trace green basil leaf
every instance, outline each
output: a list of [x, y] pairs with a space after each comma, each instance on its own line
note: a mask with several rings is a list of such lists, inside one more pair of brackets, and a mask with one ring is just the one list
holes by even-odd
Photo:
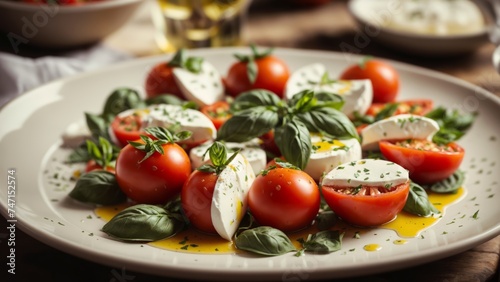
[[312, 132], [319, 132], [324, 133], [335, 138], [355, 138], [359, 140], [359, 136], [354, 125], [347, 116], [343, 113], [335, 109], [331, 108], [324, 107], [322, 108], [316, 108], [310, 111], [297, 114], [296, 117], [305, 124], [306, 127]]
[[119, 213], [103, 226], [102, 231], [115, 238], [128, 241], [154, 241], [166, 238], [175, 234], [184, 228], [184, 222], [179, 214], [171, 213], [164, 209], [164, 208], [153, 205], [139, 204], [125, 209]]
[[275, 94], [267, 90], [263, 89], [256, 89], [241, 93], [233, 102], [231, 105], [231, 111], [235, 112], [259, 106], [268, 106], [268, 108], [273, 107], [280, 107], [282, 103], [279, 97]]
[[316, 101], [314, 93], [314, 91], [310, 90], [304, 90], [294, 95], [290, 101], [289, 105], [295, 109], [294, 113], [306, 112], [310, 110], [315, 103]]
[[279, 230], [268, 226], [262, 226], [256, 228], [245, 230], [236, 237], [235, 244], [238, 249], [244, 250], [262, 255], [271, 256], [281, 255], [296, 250], [296, 249], [286, 234]]
[[315, 97], [317, 100], [317, 105], [321, 107], [326, 107], [333, 108], [340, 111], [344, 105], [345, 103], [344, 97], [340, 95], [335, 93], [321, 91], [319, 92], [315, 92]]
[[171, 94], [166, 93], [166, 94], [161, 95], [146, 99], [145, 101], [146, 105], [150, 105], [163, 104], [177, 105], [181, 106], [186, 103], [186, 101], [179, 98], [178, 97]]
[[83, 143], [83, 144], [73, 150], [68, 157], [66, 161], [68, 163], [77, 163], [86, 162], [90, 160], [91, 159], [88, 153], [87, 147], [86, 143]]
[[441, 127], [438, 132], [437, 132], [433, 135], [432, 140], [435, 143], [439, 145], [445, 145], [449, 143], [458, 140], [466, 133], [459, 130], [451, 128]]
[[201, 72], [202, 64], [204, 59], [200, 57], [188, 57], [183, 66], [189, 71], [196, 74]]
[[114, 90], [106, 100], [102, 114], [106, 121], [111, 122], [116, 115], [126, 110], [136, 108], [140, 108], [145, 106], [144, 102], [141, 98], [139, 94], [136, 90], [128, 88], [119, 88]]
[[375, 116], [374, 120], [377, 121], [393, 116], [394, 114], [397, 110], [399, 106], [399, 103], [389, 103], [383, 107]]
[[103, 118], [101, 116], [89, 113], [85, 113], [86, 122], [87, 126], [92, 134], [92, 136], [98, 139], [99, 137], [103, 137], [109, 140], [108, 127], [109, 123]]
[[286, 161], [296, 166], [301, 169], [304, 169], [308, 163], [312, 148], [310, 133], [306, 126], [298, 119], [293, 118], [293, 119], [282, 126], [275, 129], [275, 141]]
[[172, 59], [168, 62], [168, 66], [173, 67], [182, 67], [184, 62], [185, 62], [185, 54], [186, 50], [184, 48], [180, 48], [175, 54]]
[[316, 223], [319, 230], [327, 230], [331, 228], [337, 224], [338, 218], [336, 214], [333, 211], [329, 210], [328, 211], [324, 211], [318, 214], [316, 218]]
[[341, 249], [342, 244], [342, 240], [344, 233], [341, 233], [337, 230], [325, 230], [314, 234], [307, 239], [303, 244], [303, 246], [306, 252], [324, 253], [328, 253], [337, 251]]
[[463, 182], [464, 182], [465, 176], [464, 172], [457, 170], [452, 175], [445, 179], [436, 183], [434, 183], [428, 188], [432, 191], [438, 193], [456, 193], [458, 189], [462, 186]]
[[425, 217], [440, 213], [430, 202], [427, 194], [424, 188], [417, 184], [411, 181], [410, 185], [410, 189], [408, 197], [403, 210], [409, 213]]
[[114, 174], [103, 170], [96, 170], [82, 175], [77, 181], [75, 186], [69, 194], [70, 197], [81, 202], [103, 205], [110, 205], [124, 202], [127, 198], [118, 185]]
[[277, 113], [262, 106], [261, 106], [239, 112], [235, 114], [228, 120], [227, 120], [217, 132], [217, 140], [223, 140], [229, 142], [245, 142], [260, 136], [274, 128], [279, 123], [279, 118]]

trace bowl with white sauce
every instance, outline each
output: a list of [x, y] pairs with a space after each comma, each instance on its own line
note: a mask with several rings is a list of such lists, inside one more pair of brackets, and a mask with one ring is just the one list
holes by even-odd
[[493, 21], [489, 13], [481, 6], [470, 0], [350, 0], [348, 6], [351, 13], [357, 22], [359, 30], [363, 35], [373, 39], [391, 48], [401, 52], [426, 56], [447, 56], [463, 54], [473, 51], [489, 41], [488, 35]]

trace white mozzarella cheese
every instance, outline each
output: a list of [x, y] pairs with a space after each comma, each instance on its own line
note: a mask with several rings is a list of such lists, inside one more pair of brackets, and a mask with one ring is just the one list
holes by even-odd
[[[254, 173], [257, 174], [264, 169], [267, 163], [267, 159], [265, 151], [258, 146], [257, 140], [253, 140], [243, 143], [239, 143], [227, 142], [226, 145], [230, 151], [234, 151], [236, 149], [241, 149], [240, 153], [246, 158], [251, 166]], [[197, 168], [207, 161], [209, 158], [208, 154], [205, 154], [207, 150], [212, 144], [211, 140], [190, 150], [190, 157], [193, 170]], [[206, 157], [203, 158], [204, 153]]]
[[360, 160], [344, 163], [331, 170], [322, 180], [322, 186], [354, 187], [365, 186], [384, 187], [390, 188], [409, 181], [409, 175], [408, 171], [398, 164], [384, 160], [376, 159], [362, 159]]
[[192, 135], [189, 139], [182, 142], [183, 143], [199, 143], [215, 139], [217, 131], [210, 119], [198, 110], [185, 108], [177, 105], [160, 104], [158, 105], [149, 106], [149, 114], [145, 117], [143, 127], [158, 126], [167, 127], [174, 126], [179, 126], [179, 130], [184, 130], [191, 131]]
[[301, 68], [294, 72], [286, 83], [285, 94], [285, 99], [290, 99], [298, 93], [304, 90], [309, 90], [329, 92], [341, 95], [344, 99], [345, 103], [341, 111], [352, 118], [355, 111], [361, 114], [365, 114], [371, 104], [373, 97], [373, 91], [371, 81], [367, 79], [355, 80], [332, 80], [327, 83], [322, 82], [322, 78], [326, 72], [325, 66], [319, 63], [315, 63]]
[[221, 172], [215, 185], [211, 207], [211, 217], [214, 227], [219, 235], [226, 240], [231, 240], [246, 212], [247, 208], [247, 197], [250, 186], [256, 177], [248, 162], [243, 155], [238, 154], [228, 166]]
[[77, 122], [71, 123], [65, 130], [62, 135], [63, 142], [62, 146], [70, 148], [75, 148], [79, 146], [87, 139], [92, 135], [85, 121], [82, 120]]
[[390, 117], [376, 122], [365, 127], [361, 132], [362, 143], [361, 144], [363, 150], [378, 150], [378, 143], [380, 140], [401, 139], [422, 139], [431, 140], [433, 135], [439, 130], [439, 126], [437, 122], [429, 118], [410, 114], [403, 114]]
[[355, 139], [338, 140], [325, 137], [320, 135], [315, 134], [311, 136], [313, 150], [309, 160], [304, 170], [307, 173], [315, 180], [319, 181], [322, 176], [327, 173], [335, 167], [343, 163], [361, 159], [362, 153], [361, 147], [359, 141]]
[[186, 99], [192, 101], [201, 106], [209, 105], [223, 99], [224, 94], [224, 90], [222, 82], [222, 78], [220, 74], [214, 66], [205, 60], [201, 64], [201, 69], [199, 73], [195, 73], [183, 68], [174, 68], [173, 71], [174, 77], [179, 87]]

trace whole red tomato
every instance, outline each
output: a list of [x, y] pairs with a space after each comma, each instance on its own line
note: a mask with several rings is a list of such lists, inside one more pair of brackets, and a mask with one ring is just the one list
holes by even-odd
[[405, 140], [403, 141], [379, 141], [379, 147], [381, 152], [387, 160], [391, 161], [400, 165], [409, 171], [410, 179], [419, 184], [431, 184], [447, 178], [453, 174], [459, 167], [464, 157], [465, 152], [463, 148], [456, 143], [452, 142], [446, 145], [438, 145], [430, 141], [424, 140]]
[[273, 227], [285, 231], [295, 231], [310, 225], [315, 218], [319, 210], [320, 204], [320, 195], [318, 187], [316, 183], [309, 175], [302, 171], [297, 169], [279, 167], [270, 170], [256, 177], [249, 191], [248, 198], [249, 209], [256, 220], [259, 224]]
[[166, 62], [162, 62], [154, 66], [150, 71], [147, 76], [145, 84], [145, 89], [147, 97], [150, 98], [158, 96], [164, 94], [171, 94], [176, 96], [184, 100], [184, 96], [182, 93], [175, 80], [173, 73], [173, 67]]
[[[284, 94], [284, 89], [287, 81], [290, 76], [290, 71], [286, 63], [277, 57], [270, 54], [270, 50], [264, 53], [260, 53], [254, 48], [252, 48], [254, 54], [250, 56], [239, 56], [240, 60], [231, 66], [225, 79], [225, 85], [228, 94], [234, 97], [238, 96], [241, 93], [253, 89], [266, 89], [276, 94], [282, 98]], [[249, 76], [249, 64], [250, 62], [254, 62], [253, 72], [257, 73], [253, 82], [251, 76]]]
[[380, 225], [388, 222], [394, 219], [397, 214], [402, 210], [406, 202], [409, 192], [409, 182], [388, 188], [384, 187], [374, 187], [366, 186], [361, 188], [359, 192], [355, 193], [352, 191], [358, 187], [348, 187], [322, 186], [322, 194], [329, 207], [341, 218], [347, 222], [355, 225], [367, 227]]
[[[145, 150], [141, 149], [140, 145], [145, 143], [143, 139], [139, 139], [133, 144], [126, 145], [120, 152], [116, 161], [116, 178], [119, 185], [123, 192], [132, 200], [139, 203], [152, 204], [164, 204], [179, 194], [185, 181], [187, 180], [191, 172], [191, 165], [189, 157], [185, 151], [180, 146], [173, 142], [169, 142], [162, 144], [157, 143], [153, 147], [154, 140], [148, 138], [148, 145]], [[163, 153], [159, 151], [147, 151], [148, 147], [154, 149], [159, 146], [161, 146]]]
[[203, 172], [196, 169], [190, 176], [183, 186], [181, 193], [181, 201], [184, 212], [186, 216], [194, 227], [204, 232], [218, 234], [212, 222], [211, 215], [211, 207], [214, 190], [218, 177], [217, 173], [209, 172]]
[[340, 77], [343, 80], [366, 79], [370, 79], [373, 87], [373, 103], [381, 103], [394, 102], [398, 94], [400, 81], [398, 72], [389, 64], [380, 60], [368, 59], [359, 64], [353, 65], [344, 70]]

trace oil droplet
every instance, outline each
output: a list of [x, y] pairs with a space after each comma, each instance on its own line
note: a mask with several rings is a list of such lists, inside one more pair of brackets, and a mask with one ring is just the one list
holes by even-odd
[[378, 251], [382, 249], [382, 247], [378, 244], [368, 244], [363, 247], [364, 250], [373, 252], [374, 251]]
[[394, 239], [393, 244], [398, 245], [403, 245], [407, 243], [409, 241], [402, 239], [397, 239], [399, 240], [395, 240]]

